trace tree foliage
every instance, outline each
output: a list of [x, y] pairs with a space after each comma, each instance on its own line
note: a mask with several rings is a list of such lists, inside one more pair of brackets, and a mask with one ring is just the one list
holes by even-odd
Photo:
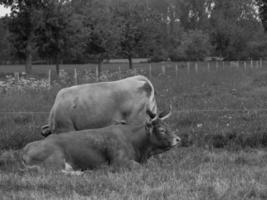
[[[0, 4], [12, 6], [12, 13], [7, 19], [9, 26], [9, 31], [2, 31], [0, 23], [0, 33], [4, 36], [0, 43], [4, 46], [14, 49], [17, 59], [26, 59], [26, 66], [30, 65], [31, 57], [40, 57], [55, 63], [66, 62], [85, 63], [93, 60], [98, 63], [98, 69], [100, 75], [102, 60], [112, 58], [128, 58], [130, 68], [133, 68], [132, 57], [148, 57], [155, 61], [167, 60], [169, 58], [173, 60], [202, 60], [207, 56], [220, 56], [230, 60], [237, 59], [264, 58], [267, 54], [266, 50], [267, 45], [265, 33], [267, 28], [267, 1], [262, 0], [144, 0], [59, 0], [0, 0]], [[5, 54], [0, 52], [0, 56]]]
[[10, 34], [9, 30], [8, 29], [8, 18], [1, 18], [0, 21], [0, 48], [0, 64], [4, 64], [7, 63], [8, 60], [11, 59], [11, 53], [12, 47], [8, 39]]
[[37, 29], [37, 41], [38, 51], [40, 56], [49, 59], [53, 59], [56, 64], [56, 69], [58, 75], [59, 72], [59, 62], [63, 59], [65, 51], [68, 49], [69, 37], [71, 37], [71, 33], [69, 27], [72, 16], [72, 11], [68, 2], [64, 0], [57, 1], [51, 0], [42, 0], [42, 6], [40, 18], [41, 23], [39, 25]]
[[257, 0], [257, 1], [259, 8], [260, 18], [262, 22], [262, 24], [266, 33], [267, 29], [267, 0]]
[[40, 11], [41, 5], [40, 1], [30, 0], [12, 0], [8, 1], [0, 1], [7, 4], [11, 6], [11, 14], [9, 22], [9, 30], [11, 34], [11, 42], [14, 47], [15, 53], [18, 58], [26, 60], [25, 70], [27, 73], [31, 73], [32, 57], [33, 53], [35, 49], [35, 41], [36, 37], [35, 32], [40, 22]]

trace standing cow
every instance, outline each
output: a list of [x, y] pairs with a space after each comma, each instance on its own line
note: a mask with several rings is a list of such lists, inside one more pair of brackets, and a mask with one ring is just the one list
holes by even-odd
[[117, 122], [125, 122], [129, 123], [136, 122], [134, 123], [142, 122], [147, 118], [146, 111], [148, 110], [155, 114], [157, 113], [157, 105], [155, 99], [155, 92], [152, 83], [144, 76], [139, 75], [131, 77], [116, 81], [85, 84], [62, 89], [58, 93], [48, 119], [48, 124], [42, 127], [42, 135], [45, 137], [52, 133], [59, 133], [71, 131], [106, 127]]

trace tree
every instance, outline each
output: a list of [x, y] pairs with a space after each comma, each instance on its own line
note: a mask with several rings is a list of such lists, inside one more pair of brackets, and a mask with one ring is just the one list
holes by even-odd
[[53, 1], [55, 0], [46, 0], [42, 2], [42, 9], [41, 22], [37, 30], [37, 37], [38, 51], [41, 56], [47, 58], [51, 58], [55, 61], [57, 74], [59, 74], [59, 67], [60, 61], [65, 52], [68, 48], [68, 42], [71, 35], [69, 29], [72, 13], [71, 7], [67, 0]]
[[172, 53], [170, 57], [173, 61], [188, 60], [194, 60], [198, 61], [200, 60], [204, 60], [204, 58], [210, 54], [211, 48], [210, 42], [208, 34], [200, 30], [191, 30], [187, 32], [182, 33], [181, 42]]
[[11, 48], [12, 48], [10, 43], [8, 39], [10, 35], [8, 28], [9, 18], [7, 17], [2, 17], [4, 18], [0, 18], [0, 52], [0, 64], [3, 64], [10, 60], [11, 56]]
[[138, 53], [141, 49], [145, 48], [144, 44], [148, 44], [147, 41], [150, 38], [146, 38], [146, 33], [147, 33], [150, 20], [149, 16], [151, 15], [147, 14], [146, 6], [143, 2], [133, 1], [120, 1], [114, 9], [115, 19], [120, 26], [120, 52], [122, 56], [126, 56], [129, 62], [129, 68], [132, 69], [133, 67], [132, 60], [133, 56], [139, 56]]
[[177, 1], [176, 2], [176, 10], [177, 14], [180, 19], [181, 23], [185, 30], [193, 30], [198, 29], [203, 30], [208, 28], [209, 24], [209, 17], [212, 1], [210, 0], [179, 0]]
[[16, 51], [16, 56], [26, 60], [25, 65], [25, 73], [31, 73], [32, 69], [32, 55], [35, 48], [35, 32], [40, 22], [40, 14], [41, 0], [0, 0], [0, 4], [3, 4], [7, 6], [11, 6], [11, 14], [9, 28], [11, 35], [11, 41]]
[[234, 1], [228, 0], [221, 1], [219, 0], [214, 1], [214, 6], [211, 13], [210, 24], [211, 22], [210, 31], [210, 35], [212, 44], [215, 48], [215, 53], [216, 55], [225, 57], [227, 59], [246, 59], [249, 55], [247, 46], [253, 37], [255, 33], [261, 30], [261, 27], [257, 18], [257, 14], [255, 8], [255, 1], [251, 0], [238, 0]]
[[85, 29], [84, 31], [85, 37], [84, 41], [85, 45], [84, 51], [86, 54], [93, 55], [97, 59], [98, 67], [98, 75], [101, 75], [103, 59], [114, 56], [118, 51], [119, 46], [118, 42], [119, 32], [119, 24], [113, 20], [113, 16], [111, 10], [106, 1], [91, 0], [83, 5], [83, 11], [84, 21], [83, 21]]
[[259, 8], [260, 18], [262, 22], [262, 24], [264, 28], [265, 32], [267, 32], [267, 0], [257, 0], [257, 1]]

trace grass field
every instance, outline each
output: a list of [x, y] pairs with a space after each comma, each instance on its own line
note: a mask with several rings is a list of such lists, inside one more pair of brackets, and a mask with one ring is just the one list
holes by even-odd
[[[99, 170], [87, 171], [81, 176], [72, 176], [64, 175], [59, 172], [30, 172], [20, 171], [16, 163], [0, 167], [0, 199], [186, 199], [204, 200], [209, 199], [267, 199], [267, 106], [267, 65], [263, 64], [263, 68], [246, 66], [227, 63], [216, 68], [213, 62], [209, 69], [206, 63], [199, 63], [197, 71], [195, 69], [195, 64], [191, 63], [190, 73], [186, 64], [178, 63], [178, 71], [175, 70], [175, 64], [167, 63], [152, 65], [152, 73], [150, 78], [157, 92], [157, 101], [161, 110], [172, 104], [174, 111], [169, 123], [172, 129], [177, 129], [182, 140], [182, 144], [161, 156], [160, 160], [152, 158], [148, 163], [132, 170], [124, 169], [115, 172], [109, 168], [105, 167]], [[40, 132], [40, 126], [44, 124], [57, 92], [62, 87], [58, 84], [50, 90], [27, 90], [21, 91], [11, 90], [0, 94], [0, 147], [1, 151], [20, 148], [30, 141], [41, 139]], [[122, 74], [114, 73], [118, 66], [105, 66], [104, 70], [109, 70], [111, 74], [106, 74], [105, 80], [113, 80], [127, 76], [132, 72], [124, 72], [125, 67], [121, 66]], [[147, 64], [143, 64], [137, 67], [137, 72], [149, 76], [149, 69]], [[13, 70], [0, 67], [2, 74], [9, 73]], [[42, 113], [3, 113], [15, 111], [40, 112]], [[85, 68], [77, 68], [82, 76]], [[166, 67], [166, 73], [162, 74], [162, 65]], [[42, 71], [44, 78], [47, 73], [47, 69]], [[64, 67], [68, 72], [73, 70], [69, 67]], [[79, 82], [87, 82], [82, 77]], [[13, 68], [18, 71], [19, 65]]]

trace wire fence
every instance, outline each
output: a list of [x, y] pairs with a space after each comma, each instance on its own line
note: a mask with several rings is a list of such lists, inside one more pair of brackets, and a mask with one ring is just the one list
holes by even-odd
[[[140, 69], [145, 70], [147, 75], [151, 78], [156, 74], [161, 73], [159, 74], [166, 75], [170, 73], [178, 77], [181, 70], [190, 73], [196, 73], [218, 71], [222, 69], [241, 69], [248, 72], [252, 70], [261, 69], [265, 66], [265, 61], [261, 59], [262, 60], [237, 61], [211, 61], [195, 62], [191, 61], [185, 62], [146, 63], [136, 64], [133, 70], [134, 74], [138, 74]], [[72, 77], [74, 84], [79, 84], [81, 77], [80, 77], [83, 73], [83, 69], [91, 70], [92, 73], [96, 81], [99, 81], [102, 73], [106, 70], [110, 71], [117, 72], [119, 77], [121, 77], [121, 75], [124, 71], [128, 70], [127, 63], [122, 64], [118, 63], [119, 64], [109, 66], [109, 64], [103, 66], [102, 72], [100, 74], [98, 67], [95, 65], [87, 65], [89, 66], [83, 65], [82, 66], [76, 65], [72, 65], [71, 67], [67, 65], [62, 65], [59, 73], [59, 77], [64, 77], [66, 71], [71, 71]], [[43, 69], [47, 69], [46, 74], [47, 72], [47, 79], [49, 83], [52, 83], [53, 75], [51, 66], [45, 66], [39, 71], [43, 71]], [[14, 72], [14, 76], [17, 81], [20, 79], [20, 72]]]
[[[256, 109], [196, 109], [178, 110], [174, 110], [175, 113], [210, 113], [208, 112], [212, 113], [221, 112], [221, 113], [228, 112], [232, 112], [236, 113], [241, 112], [255, 113], [260, 112], [267, 112], [267, 108], [260, 108]], [[0, 111], [0, 114], [30, 114], [34, 115], [39, 114], [48, 114], [51, 112], [45, 111], [39, 111], [41, 112], [35, 111]]]
[[[141, 69], [146, 70], [146, 72], [149, 77], [153, 77], [155, 72], [160, 73], [164, 75], [168, 74], [178, 77], [183, 69], [183, 73], [200, 73], [201, 71], [210, 72], [214, 70], [226, 69], [227, 67], [230, 69], [241, 69], [245, 71], [256, 69], [262, 69], [265, 65], [265, 61], [261, 60], [255, 61], [251, 60], [249, 61], [220, 61], [198, 62], [188, 62], [170, 63], [152, 64], [146, 63], [141, 66], [134, 69], [135, 70]], [[234, 113], [241, 112], [267, 112], [267, 108], [254, 108], [246, 109], [248, 108], [238, 109], [230, 109], [226, 108], [220, 109], [221, 108], [216, 109], [187, 109], [175, 110], [175, 113], [215, 113], [236, 112]], [[24, 114], [41, 115], [48, 115], [50, 111], [0, 111], [0, 115]], [[79, 68], [74, 66], [75, 67], [71, 69], [73, 72], [74, 85], [79, 84]], [[123, 72], [123, 68], [118, 64], [115, 69], [119, 74]], [[50, 68], [48, 71], [48, 81], [50, 84], [52, 83], [51, 70]], [[18, 81], [20, 78], [18, 72], [16, 72], [15, 77]], [[98, 76], [96, 68], [95, 72], [96, 72], [95, 76]], [[64, 69], [62, 72], [64, 75]], [[136, 70], [136, 75], [138, 72]], [[184, 74], [181, 74], [182, 77]]]

